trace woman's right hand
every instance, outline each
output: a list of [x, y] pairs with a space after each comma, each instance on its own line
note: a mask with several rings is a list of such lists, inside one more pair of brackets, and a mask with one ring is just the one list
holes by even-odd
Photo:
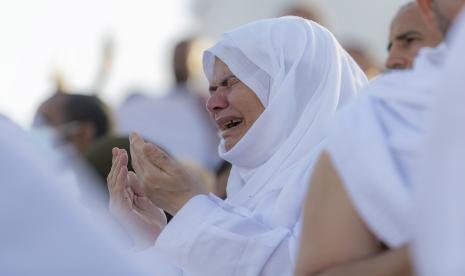
[[110, 195], [110, 201], [109, 206], [110, 212], [123, 226], [131, 237], [136, 248], [145, 248], [151, 246], [155, 243], [156, 239], [167, 223], [166, 217], [163, 210], [154, 205], [143, 193], [139, 180], [134, 172], [128, 172], [127, 166], [128, 162], [128, 153], [123, 149], [114, 148], [112, 151], [113, 156], [111, 169], [107, 178], [107, 182]]

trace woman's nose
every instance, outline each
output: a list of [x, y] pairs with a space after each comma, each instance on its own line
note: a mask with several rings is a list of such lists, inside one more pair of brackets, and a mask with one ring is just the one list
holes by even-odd
[[226, 95], [225, 95], [219, 91], [215, 91], [208, 99], [206, 105], [207, 110], [211, 113], [226, 108], [228, 105], [228, 101]]

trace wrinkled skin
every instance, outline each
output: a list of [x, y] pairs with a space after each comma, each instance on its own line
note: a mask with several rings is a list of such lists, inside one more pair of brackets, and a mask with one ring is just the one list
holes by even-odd
[[131, 237], [136, 248], [143, 248], [154, 244], [155, 240], [166, 225], [166, 217], [163, 211], [152, 203], [143, 193], [141, 184], [134, 172], [128, 172], [127, 166], [128, 156], [124, 149], [113, 148], [112, 168], [107, 178], [108, 187], [110, 195], [110, 199], [109, 208], [111, 213], [123, 226]]

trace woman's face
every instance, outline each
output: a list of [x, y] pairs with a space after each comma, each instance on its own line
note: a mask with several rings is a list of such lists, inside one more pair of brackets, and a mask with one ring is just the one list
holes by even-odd
[[245, 134], [261, 114], [264, 111], [264, 107], [254, 92], [238, 79], [233, 74], [225, 63], [218, 59], [215, 59], [212, 82], [210, 84], [210, 96], [207, 102], [207, 108], [211, 116], [215, 121], [222, 137], [225, 143], [225, 148], [228, 152]]

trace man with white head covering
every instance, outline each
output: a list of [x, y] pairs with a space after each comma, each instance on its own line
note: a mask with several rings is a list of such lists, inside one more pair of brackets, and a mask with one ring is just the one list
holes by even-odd
[[60, 186], [67, 184], [58, 182], [50, 166], [44, 161], [47, 157], [38, 153], [30, 137], [17, 126], [4, 117], [0, 116], [0, 170], [2, 191], [0, 195], [0, 275], [61, 275], [148, 275], [127, 257], [117, 245], [113, 234], [101, 225], [97, 224], [86, 215], [83, 209], [78, 207], [68, 194]]
[[[221, 157], [233, 164], [227, 187], [228, 198], [224, 201], [212, 195], [205, 195], [177, 163], [160, 150], [133, 134], [131, 141], [133, 166], [146, 195], [158, 206], [174, 215], [173, 219], [162, 231], [154, 247], [190, 275], [292, 275], [299, 230], [298, 221], [309, 176], [325, 135], [325, 126], [337, 109], [353, 96], [366, 81], [365, 75], [339, 44], [331, 33], [317, 24], [298, 17], [284, 17], [253, 22], [225, 34], [215, 46], [207, 50], [204, 55], [204, 69], [210, 83], [211, 95], [206, 106], [216, 122], [222, 137], [219, 149]], [[121, 150], [115, 150], [114, 166], [109, 176], [109, 185], [111, 192], [120, 185], [128, 187], [127, 154]], [[114, 202], [125, 196], [112, 192]]]
[[[312, 178], [305, 209], [303, 233], [297, 275], [411, 275], [413, 271], [410, 264], [407, 243], [412, 240], [412, 216], [413, 168], [419, 162], [420, 145], [427, 127], [427, 113], [431, 105], [434, 93], [441, 92], [432, 89], [441, 69], [447, 49], [447, 45], [441, 45], [435, 49], [426, 49], [420, 52], [413, 70], [393, 72], [381, 77], [365, 88], [364, 93], [337, 116], [334, 122]], [[460, 10], [465, 1], [451, 0], [416, 0], [428, 24], [437, 24], [443, 32]]]
[[422, 161], [417, 169], [417, 175], [414, 179], [417, 184], [415, 188], [415, 197], [416, 201], [414, 221], [414, 250], [417, 268], [419, 275], [428, 276], [454, 276], [465, 275], [465, 211], [464, 201], [465, 187], [464, 183], [465, 131], [465, 111], [464, 107], [465, 99], [465, 79], [462, 75], [465, 71], [464, 55], [465, 43], [465, 15], [463, 11], [460, 18], [454, 26], [448, 38], [449, 51], [442, 71], [438, 77], [439, 81], [433, 88], [439, 92], [435, 96], [431, 110], [426, 141], [423, 146]]

